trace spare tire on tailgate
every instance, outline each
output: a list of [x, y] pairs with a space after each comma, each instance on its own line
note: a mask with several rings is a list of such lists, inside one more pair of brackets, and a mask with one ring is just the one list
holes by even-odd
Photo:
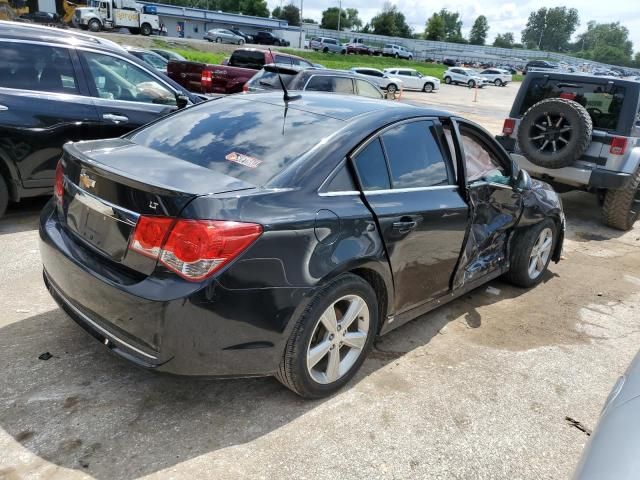
[[540, 101], [527, 110], [523, 116], [518, 129], [518, 142], [520, 149], [530, 162], [542, 167], [554, 169], [560, 168], [570, 165], [584, 154], [590, 145], [593, 127], [591, 117], [585, 108], [577, 102], [561, 98], [551, 98]]

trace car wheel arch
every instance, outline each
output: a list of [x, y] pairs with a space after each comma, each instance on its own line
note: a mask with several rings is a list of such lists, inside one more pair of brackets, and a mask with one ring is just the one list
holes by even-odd
[[20, 200], [21, 181], [19, 171], [15, 165], [0, 148], [0, 176], [2, 176], [6, 184], [9, 191], [9, 199], [15, 202]]

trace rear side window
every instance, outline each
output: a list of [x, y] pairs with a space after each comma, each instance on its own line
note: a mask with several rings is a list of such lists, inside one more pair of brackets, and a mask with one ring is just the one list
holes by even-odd
[[257, 101], [255, 95], [227, 97], [197, 105], [138, 130], [128, 138], [135, 143], [188, 162], [222, 173], [258, 186], [264, 185], [281, 171], [343, 126], [342, 121], [308, 112]]
[[68, 49], [47, 46], [8, 42], [0, 42], [0, 87], [33, 90], [46, 92], [78, 94], [77, 83]]
[[564, 98], [576, 101], [587, 109], [592, 119], [594, 128], [602, 130], [616, 130], [625, 97], [626, 90], [624, 87], [602, 83], [580, 81], [579, 83], [561, 80], [547, 80], [543, 78], [535, 78], [529, 85], [519, 112], [521, 116], [532, 106], [542, 100], [549, 98]]
[[356, 82], [358, 90], [358, 95], [371, 98], [379, 99], [383, 98], [381, 93], [378, 89], [368, 82], [358, 79], [357, 78]]
[[382, 190], [391, 188], [384, 154], [379, 139], [377, 138], [372, 141], [361, 151], [355, 156], [354, 161], [360, 182], [363, 190]]
[[345, 94], [353, 94], [354, 92], [353, 83], [351, 78], [341, 77], [334, 77], [326, 75], [314, 75], [309, 81], [305, 89], [306, 90], [312, 91], [331, 92]]
[[410, 188], [436, 186], [449, 184], [447, 170], [443, 155], [434, 137], [433, 124], [427, 121], [418, 121], [400, 125], [386, 132], [382, 136], [383, 143], [388, 157], [392, 180], [394, 188]]
[[[237, 50], [232, 53], [228, 65], [237, 67], [254, 69], [259, 70], [264, 66], [265, 62], [264, 53], [261, 51], [241, 50]], [[261, 31], [260, 35], [264, 35]]]
[[[262, 69], [249, 81], [249, 85], [258, 88], [281, 89], [280, 81], [277, 73], [268, 71]], [[286, 87], [287, 86], [288, 88], [295, 76], [295, 74], [289, 74], [281, 72], [280, 75]]]

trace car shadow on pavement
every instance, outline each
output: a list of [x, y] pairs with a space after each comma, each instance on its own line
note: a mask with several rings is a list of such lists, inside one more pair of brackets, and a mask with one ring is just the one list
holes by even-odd
[[38, 220], [40, 212], [50, 197], [36, 197], [23, 200], [19, 203], [14, 203], [10, 204], [4, 216], [0, 218], [0, 235], [15, 233], [38, 229]]
[[[128, 479], [150, 474], [218, 449], [249, 442], [281, 427], [322, 404], [325, 400], [308, 401], [298, 397], [270, 377], [227, 380], [197, 379], [162, 375], [138, 369], [112, 354], [85, 333], [59, 309], [11, 323], [0, 329], [0, 364], [7, 366], [0, 370], [0, 427], [24, 447], [39, 457], [60, 466], [88, 473], [98, 479]], [[373, 373], [415, 349], [427, 345], [451, 320], [464, 321], [469, 328], [478, 328], [482, 325], [481, 307], [526, 293], [499, 281], [489, 283], [501, 293], [487, 293], [487, 286], [481, 287], [461, 298], [399, 328], [379, 339], [361, 370], [347, 388], [353, 388]], [[47, 361], [37, 358], [48, 351], [51, 356]]]

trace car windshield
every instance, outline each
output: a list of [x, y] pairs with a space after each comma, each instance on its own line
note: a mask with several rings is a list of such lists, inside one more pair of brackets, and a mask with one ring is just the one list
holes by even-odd
[[580, 81], [575, 83], [570, 81], [558, 80], [550, 80], [543, 78], [536, 78], [530, 84], [520, 108], [521, 116], [532, 106], [542, 100], [549, 98], [563, 98], [576, 101], [584, 107], [591, 116], [594, 128], [604, 130], [613, 130], [617, 127], [625, 96], [625, 88], [620, 86], [601, 83]]
[[258, 186], [263, 185], [312, 148], [321, 143], [343, 125], [342, 121], [300, 110], [256, 101], [252, 94], [240, 97], [228, 97], [192, 107], [133, 133], [129, 138], [135, 143], [194, 164], [222, 173]]
[[164, 58], [157, 54], [148, 52], [140, 52], [139, 54], [135, 54], [145, 62], [157, 69], [166, 70], [168, 62], [168, 60]]

